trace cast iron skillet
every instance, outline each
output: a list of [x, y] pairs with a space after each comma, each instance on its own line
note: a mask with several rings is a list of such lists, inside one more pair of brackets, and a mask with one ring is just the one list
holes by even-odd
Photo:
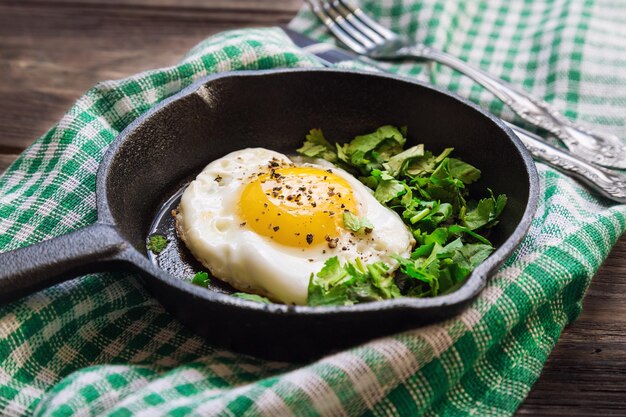
[[[80, 230], [34, 245], [0, 255], [0, 303], [7, 303], [40, 289], [85, 273], [106, 270], [138, 270], [145, 285], [170, 313], [187, 326], [213, 343], [238, 351], [275, 359], [304, 360], [378, 336], [414, 327], [455, 315], [470, 303], [483, 288], [488, 277], [509, 256], [525, 235], [537, 205], [538, 183], [535, 166], [522, 144], [499, 120], [465, 100], [427, 85], [395, 76], [326, 69], [298, 69], [227, 73], [206, 77], [152, 109], [124, 130], [106, 153], [99, 169], [97, 181], [98, 222]], [[161, 206], [208, 163], [234, 150], [261, 146], [292, 155], [312, 127], [321, 127], [328, 138], [344, 141], [384, 124], [407, 125], [410, 141], [423, 143], [434, 152], [453, 145], [457, 156], [479, 167], [484, 173], [477, 186], [493, 188], [497, 193], [506, 193], [509, 201], [500, 224], [490, 237], [498, 249], [473, 272], [463, 287], [452, 294], [428, 299], [408, 298], [343, 307], [319, 308], [256, 303], [198, 287], [158, 267], [147, 258], [145, 243], [152, 223]]]

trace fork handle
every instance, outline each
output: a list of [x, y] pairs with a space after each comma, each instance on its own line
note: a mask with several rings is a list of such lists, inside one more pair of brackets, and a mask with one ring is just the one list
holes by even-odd
[[414, 45], [399, 49], [398, 54], [407, 57], [426, 59], [432, 60], [447, 66], [469, 77], [481, 85], [513, 109], [519, 116], [527, 121], [552, 133], [564, 142], [569, 149], [574, 153], [585, 159], [601, 165], [618, 168], [626, 168], [626, 147], [617, 136], [603, 132], [595, 132], [582, 127], [569, 120], [544, 101], [536, 98], [524, 91], [498, 78], [451, 55], [424, 45]]
[[529, 151], [534, 158], [546, 163], [563, 172], [576, 178], [605, 197], [617, 202], [626, 203], [626, 175], [613, 171], [599, 167], [587, 162], [563, 149], [559, 149], [547, 143], [540, 137], [532, 133], [507, 122], [505, 122], [515, 133]]

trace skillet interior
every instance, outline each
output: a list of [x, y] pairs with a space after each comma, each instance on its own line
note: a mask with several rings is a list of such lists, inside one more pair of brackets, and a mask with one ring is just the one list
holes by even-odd
[[467, 293], [449, 302], [424, 304], [422, 308], [400, 303], [361, 307], [359, 315], [329, 310], [320, 314], [302, 309], [251, 306], [248, 302], [223, 302], [219, 299], [210, 300], [194, 286], [170, 286], [171, 277], [163, 273], [145, 282], [167, 309], [199, 333], [222, 345], [260, 355], [283, 359], [308, 359], [332, 349], [355, 343], [376, 335], [389, 333], [455, 314], [474, 298], [484, 283], [486, 272], [501, 263], [523, 236], [528, 226], [532, 197], [534, 168], [529, 158], [494, 119], [466, 102], [426, 86], [392, 77], [327, 70], [301, 70], [246, 73], [213, 77], [145, 115], [124, 132], [103, 175], [107, 178], [99, 184], [99, 205], [106, 207], [105, 216], [111, 216], [122, 234], [141, 254], [145, 253], [145, 239], [154, 216], [164, 201], [182, 184], [192, 178], [209, 162], [237, 149], [262, 146], [285, 153], [293, 153], [301, 144], [308, 129], [322, 127], [327, 138], [342, 142], [386, 124], [407, 125], [410, 142], [422, 143], [435, 152], [451, 146], [455, 148], [455, 155], [480, 168], [484, 174], [476, 187], [490, 186], [496, 193], [506, 193], [509, 200], [503, 219], [490, 237], [497, 247], [506, 246], [495, 254], [472, 285], [458, 291]]

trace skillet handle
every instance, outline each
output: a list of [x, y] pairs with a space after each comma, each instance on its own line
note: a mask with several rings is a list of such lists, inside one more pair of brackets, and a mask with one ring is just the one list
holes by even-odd
[[108, 270], [116, 263], [123, 261], [119, 255], [129, 246], [112, 226], [96, 222], [79, 230], [29, 246], [5, 253], [0, 253], [0, 305], [4, 305], [21, 297], [85, 273]]

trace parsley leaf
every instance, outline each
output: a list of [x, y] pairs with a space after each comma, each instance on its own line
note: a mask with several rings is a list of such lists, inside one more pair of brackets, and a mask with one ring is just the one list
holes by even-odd
[[369, 175], [372, 170], [376, 169], [381, 170], [383, 166], [392, 156], [402, 152], [406, 139], [403, 134], [398, 128], [388, 125], [379, 128], [375, 131], [368, 134], [355, 137], [351, 142], [341, 145], [337, 145], [337, 157], [346, 164], [357, 169], [364, 175]]
[[491, 245], [491, 244], [488, 239], [487, 239], [481, 235], [467, 228], [460, 225], [452, 225], [448, 228], [448, 232], [457, 234], [466, 233], [471, 236], [475, 239], [482, 243], [487, 245]]
[[393, 152], [393, 150], [401, 151], [406, 140], [398, 128], [388, 125], [386, 125], [379, 128], [375, 131], [369, 134], [357, 136], [348, 144], [347, 151], [348, 154], [353, 154], [359, 152], [366, 154], [376, 149], [379, 154], [396, 154], [400, 152]]
[[349, 230], [356, 232], [360, 232], [369, 233], [373, 230], [373, 225], [369, 220], [364, 217], [359, 217], [355, 215], [349, 211], [344, 211], [343, 216], [344, 227]]
[[491, 245], [487, 245], [482, 243], [475, 243], [471, 244], [466, 244], [455, 252], [452, 258], [459, 266], [472, 270], [485, 260], [493, 251], [494, 249]]
[[354, 262], [347, 262], [342, 266], [336, 256], [328, 259], [320, 272], [311, 275], [308, 290], [308, 304], [312, 306], [331, 305], [351, 305], [359, 302], [380, 300], [401, 297], [400, 291], [393, 279], [393, 275], [389, 273], [389, 267], [382, 262], [377, 262], [364, 266], [358, 257]]
[[235, 292], [237, 293], [232, 293], [231, 296], [251, 301], [260, 302], [258, 303], [272, 304], [272, 302], [267, 298], [256, 294], [252, 294], [241, 292]]
[[209, 275], [207, 272], [201, 271], [202, 272], [197, 272], [192, 279], [192, 284], [207, 288], [210, 281]]
[[506, 195], [500, 195], [496, 198], [491, 193], [491, 197], [480, 200], [476, 206], [461, 216], [462, 224], [470, 230], [475, 230], [483, 227], [488, 228], [492, 227], [498, 223], [497, 217], [498, 218], [506, 205], [507, 199]]
[[374, 196], [378, 201], [384, 204], [399, 196], [405, 192], [405, 188], [403, 184], [385, 171], [373, 170], [371, 173], [377, 185], [375, 189]]
[[306, 135], [306, 139], [302, 147], [296, 150], [298, 153], [313, 158], [321, 158], [333, 162], [337, 162], [337, 157], [335, 147], [326, 140], [321, 129], [311, 129], [308, 135]]
[[[460, 237], [445, 246], [440, 245], [441, 240], [422, 245], [415, 250], [410, 259], [396, 257], [404, 276], [403, 285], [403, 292], [413, 296], [436, 296], [444, 293], [448, 293], [458, 288], [468, 275], [493, 252], [494, 248], [490, 244], [478, 243], [463, 243]], [[438, 238], [443, 237], [443, 229], [439, 229]]]
[[152, 252], [157, 255], [163, 251], [168, 244], [168, 240], [167, 240], [166, 236], [159, 234], [154, 234], [149, 237], [146, 246], [148, 250]]
[[455, 178], [459, 179], [465, 184], [470, 184], [476, 181], [480, 178], [481, 171], [469, 164], [465, 162], [455, 158], [448, 158], [448, 167], [450, 175]]
[[395, 155], [391, 156], [387, 162], [383, 164], [384, 167], [391, 176], [398, 176], [404, 174], [408, 166], [412, 161], [416, 159], [424, 156], [424, 146], [420, 144], [407, 149], [402, 152]]

